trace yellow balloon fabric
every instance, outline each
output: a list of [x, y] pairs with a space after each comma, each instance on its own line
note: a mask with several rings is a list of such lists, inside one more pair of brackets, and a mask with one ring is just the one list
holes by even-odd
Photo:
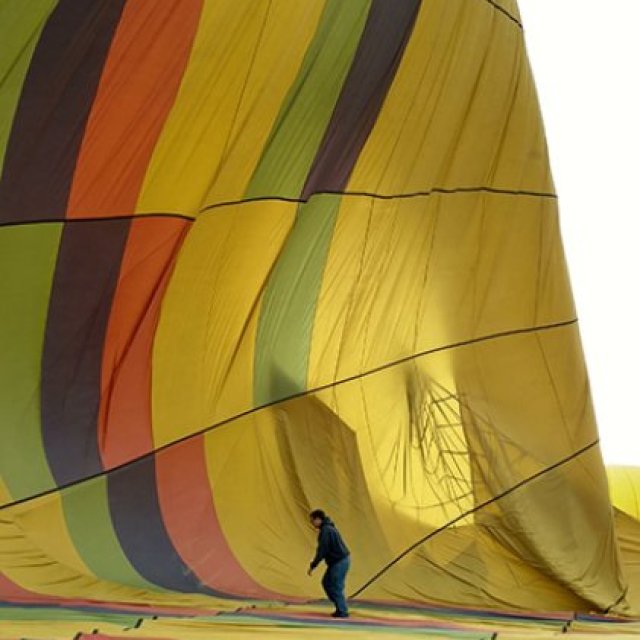
[[611, 501], [614, 511], [618, 544], [628, 583], [628, 601], [636, 603], [640, 597], [640, 467], [624, 466], [607, 466], [607, 472]]
[[639, 485], [634, 470], [613, 470], [607, 485], [563, 248], [543, 128], [516, 0], [93, 0], [39, 0], [0, 6], [0, 146], [0, 603], [75, 604], [181, 610], [232, 610], [244, 603], [298, 603], [323, 597], [321, 586], [305, 574], [317, 541], [307, 513], [321, 507], [334, 519], [353, 553], [347, 593], [360, 606], [409, 606], [640, 614]]
[[622, 466], [607, 466], [607, 473], [612, 505], [637, 520], [640, 520], [640, 467]]

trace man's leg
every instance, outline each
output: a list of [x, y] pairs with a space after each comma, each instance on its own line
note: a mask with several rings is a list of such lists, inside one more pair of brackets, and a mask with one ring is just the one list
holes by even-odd
[[334, 582], [333, 573], [333, 566], [328, 566], [323, 576], [322, 581], [322, 585], [325, 592], [329, 600], [335, 605], [337, 611], [337, 604], [335, 598], [335, 593], [333, 587]]
[[332, 591], [334, 597], [332, 598], [336, 606], [336, 612], [339, 617], [348, 617], [348, 610], [344, 593], [346, 576], [350, 566], [350, 559], [347, 555], [347, 557], [335, 564], [332, 568], [333, 569], [332, 576], [333, 580], [331, 585]]

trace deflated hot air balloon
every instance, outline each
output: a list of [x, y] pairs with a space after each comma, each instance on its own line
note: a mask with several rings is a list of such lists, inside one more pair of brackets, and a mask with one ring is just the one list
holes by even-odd
[[557, 202], [516, 0], [92, 0], [8, 1], [0, 5], [0, 169], [0, 601], [53, 603], [74, 601], [182, 607], [255, 600], [289, 602], [322, 597], [320, 586], [304, 574], [316, 542], [306, 514], [320, 506], [338, 523], [353, 553], [348, 590], [354, 601], [467, 607], [640, 613], [635, 576], [621, 550], [600, 451], [558, 223]]

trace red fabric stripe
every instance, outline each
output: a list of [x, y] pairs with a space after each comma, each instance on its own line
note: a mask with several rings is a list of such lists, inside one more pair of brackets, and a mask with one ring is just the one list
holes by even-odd
[[153, 339], [158, 320], [161, 301], [179, 248], [190, 223], [185, 220], [167, 217], [139, 217], [132, 221], [113, 301], [105, 340], [102, 363], [98, 437], [101, 458], [105, 468], [112, 468], [150, 451], [153, 446], [151, 430], [151, 356]]
[[40, 596], [17, 585], [0, 572], [0, 600], [11, 602], [22, 601], [30, 601], [36, 598], [51, 599], [46, 596]]
[[68, 217], [113, 216], [133, 213], [151, 154], [176, 96], [189, 56], [201, 13], [202, 0], [137, 0], [126, 5], [112, 43], [85, 133], [74, 177], [67, 213]]
[[202, 582], [217, 591], [235, 595], [265, 599], [283, 599], [283, 596], [269, 591], [258, 584], [249, 576], [236, 559], [225, 538], [216, 514], [207, 471], [203, 435], [186, 440], [156, 455], [157, 486], [163, 519], [174, 546], [186, 564], [191, 567]]

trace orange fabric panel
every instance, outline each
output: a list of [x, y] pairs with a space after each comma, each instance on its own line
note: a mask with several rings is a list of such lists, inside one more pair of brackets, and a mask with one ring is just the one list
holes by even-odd
[[99, 419], [99, 443], [102, 460], [105, 468], [111, 468], [151, 450], [153, 445], [151, 426], [151, 351], [162, 298], [178, 251], [189, 223], [182, 219], [167, 217], [135, 219], [132, 223], [123, 258], [108, 325], [102, 361], [101, 392]]
[[151, 0], [137, 0], [126, 5], [109, 53], [82, 144], [71, 191], [67, 217], [118, 216], [132, 214], [152, 151], [176, 96], [188, 59], [202, 9], [202, 0], [165, 0], [161, 3]]

